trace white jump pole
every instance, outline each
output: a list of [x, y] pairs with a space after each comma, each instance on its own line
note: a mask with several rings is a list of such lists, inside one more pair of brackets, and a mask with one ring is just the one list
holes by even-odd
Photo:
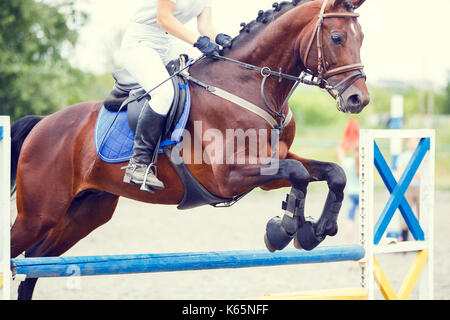
[[10, 118], [7, 116], [0, 116], [0, 199], [0, 276], [3, 284], [1, 288], [1, 296], [2, 300], [10, 300], [11, 284], [10, 259], [10, 159], [11, 149], [10, 126]]
[[[389, 125], [390, 130], [400, 130], [403, 128], [404, 118], [404, 97], [401, 95], [393, 95], [391, 99], [391, 107]], [[395, 137], [390, 139], [390, 145], [391, 167], [394, 171], [397, 178], [398, 168], [398, 159], [402, 151], [403, 139]], [[387, 235], [388, 234], [396, 239], [401, 235], [401, 215], [397, 212], [394, 217], [388, 229]]]

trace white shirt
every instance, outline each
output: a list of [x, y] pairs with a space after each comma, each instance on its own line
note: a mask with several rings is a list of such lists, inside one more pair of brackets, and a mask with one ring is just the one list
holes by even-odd
[[[124, 35], [122, 43], [122, 64], [127, 58], [126, 52], [137, 47], [145, 47], [154, 49], [160, 56], [165, 66], [171, 60], [177, 58], [179, 54], [186, 52], [181, 45], [181, 41], [179, 41], [169, 34], [161, 27], [157, 23], [157, 6], [158, 0], [145, 0], [131, 20]], [[175, 3], [173, 14], [180, 22], [184, 24], [196, 17], [207, 7], [212, 5], [212, 0], [169, 0]], [[141, 51], [142, 58], [145, 58], [146, 50]], [[148, 76], [152, 77], [151, 71]], [[165, 70], [164, 66], [160, 69]], [[149, 67], [151, 63], [149, 60]], [[157, 61], [154, 63], [161, 63]]]
[[[181, 23], [185, 24], [192, 19], [198, 16], [202, 12], [205, 7], [210, 7], [212, 3], [212, 0], [169, 0], [175, 3], [173, 14]], [[148, 0], [146, 5], [143, 6], [138, 9], [132, 18], [132, 22], [158, 27], [157, 20], [157, 0]]]

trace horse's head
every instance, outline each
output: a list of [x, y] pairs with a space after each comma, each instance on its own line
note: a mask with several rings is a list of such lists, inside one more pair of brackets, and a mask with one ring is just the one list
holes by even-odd
[[[364, 36], [360, 25], [357, 20], [358, 14], [354, 12], [365, 0], [318, 0], [320, 4], [320, 12], [318, 18], [314, 18], [301, 35], [300, 48], [300, 56], [304, 65], [317, 79], [319, 85], [327, 90], [338, 101], [338, 109], [343, 112], [352, 113], [359, 113], [370, 103], [370, 96], [366, 83], [366, 78], [360, 58], [360, 51]], [[317, 9], [317, 0], [310, 4]]]

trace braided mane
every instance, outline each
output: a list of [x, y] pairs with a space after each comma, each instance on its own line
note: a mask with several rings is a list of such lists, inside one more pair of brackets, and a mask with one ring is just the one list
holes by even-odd
[[294, 0], [292, 1], [284, 1], [280, 3], [276, 2], [272, 4], [272, 9], [266, 10], [259, 10], [257, 18], [248, 23], [243, 22], [241, 25], [242, 29], [240, 30], [239, 35], [234, 38], [232, 42], [233, 46], [238, 44], [248, 39], [249, 36], [253, 36], [255, 32], [260, 31], [263, 27], [267, 25], [271, 22], [275, 20], [286, 12], [297, 6], [298, 4], [302, 4], [314, 0]]

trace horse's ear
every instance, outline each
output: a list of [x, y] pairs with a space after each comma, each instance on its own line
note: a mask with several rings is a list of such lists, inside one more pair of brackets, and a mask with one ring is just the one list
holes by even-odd
[[353, 6], [354, 9], [358, 8], [366, 1], [364, 0], [356, 0], [351, 1], [345, 0], [334, 0], [332, 1], [332, 5], [335, 9], [336, 8], [346, 3], [351, 6]]
[[333, 0], [332, 3], [332, 7], [336, 8], [343, 4], [344, 0]]
[[359, 1], [355, 1], [354, 5], [355, 9], [360, 7], [366, 0], [357, 0]]

